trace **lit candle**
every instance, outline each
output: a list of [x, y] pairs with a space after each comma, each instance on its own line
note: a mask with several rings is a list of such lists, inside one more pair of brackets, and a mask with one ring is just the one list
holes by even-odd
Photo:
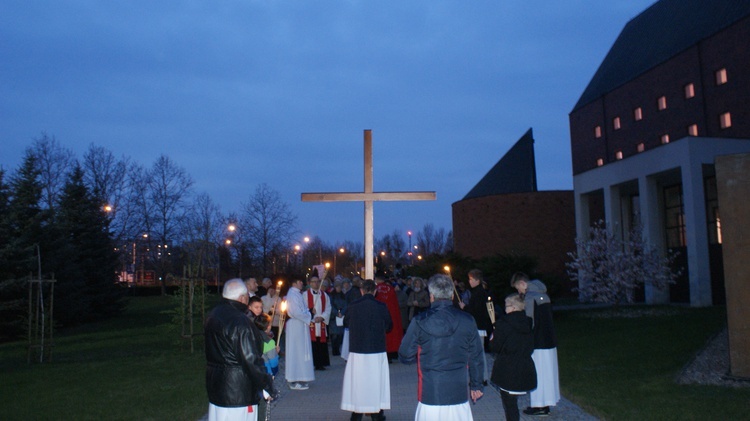
[[277, 340], [279, 341], [281, 340], [281, 336], [283, 332], [285, 318], [285, 314], [287, 306], [287, 303], [284, 299], [281, 304], [281, 310], [279, 326], [279, 334]]
[[494, 305], [490, 296], [489, 298], [488, 296], [488, 300], [486, 304], [489, 316], [493, 325], [495, 324], [495, 314]]

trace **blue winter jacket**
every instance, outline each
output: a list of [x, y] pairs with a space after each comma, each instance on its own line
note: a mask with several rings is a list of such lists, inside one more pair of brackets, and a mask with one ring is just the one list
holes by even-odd
[[430, 309], [417, 315], [413, 318], [399, 348], [399, 361], [408, 364], [416, 362], [419, 374], [418, 399], [421, 403], [428, 405], [450, 405], [463, 404], [469, 400], [469, 389], [483, 391], [483, 375], [484, 369], [483, 344], [478, 332], [477, 326], [472, 316], [453, 306], [451, 300], [440, 300], [432, 302]]

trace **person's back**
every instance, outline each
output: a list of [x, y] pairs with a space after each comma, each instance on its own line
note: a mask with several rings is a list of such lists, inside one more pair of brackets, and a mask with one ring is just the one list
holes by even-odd
[[[400, 360], [405, 363], [411, 363], [418, 359], [422, 377], [420, 402], [430, 405], [452, 405], [462, 403], [468, 400], [466, 387], [471, 376], [466, 370], [470, 360], [481, 361], [482, 347], [475, 322], [470, 315], [454, 307], [451, 301], [441, 300], [433, 303], [430, 309], [417, 315], [413, 320], [402, 343], [402, 350], [418, 348], [417, 356], [410, 358], [404, 358], [405, 352], [400, 352]], [[475, 377], [477, 383], [481, 383], [482, 371], [478, 370]], [[472, 389], [481, 386], [476, 383]]]
[[475, 401], [483, 395], [483, 373], [484, 369], [483, 348], [476, 324], [472, 316], [453, 306], [451, 299], [453, 295], [453, 282], [449, 277], [439, 274], [429, 278], [428, 287], [432, 304], [430, 309], [413, 318], [399, 349], [399, 360], [407, 364], [418, 362], [419, 381], [418, 394], [419, 403], [415, 415], [416, 421], [430, 421], [440, 419], [451, 419], [472, 420], [472, 416], [469, 400]]

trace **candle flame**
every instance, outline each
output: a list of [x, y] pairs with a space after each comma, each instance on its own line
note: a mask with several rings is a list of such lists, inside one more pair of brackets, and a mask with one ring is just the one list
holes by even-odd
[[281, 312], [285, 312], [286, 311], [287, 303], [286, 301], [282, 301], [281, 306]]

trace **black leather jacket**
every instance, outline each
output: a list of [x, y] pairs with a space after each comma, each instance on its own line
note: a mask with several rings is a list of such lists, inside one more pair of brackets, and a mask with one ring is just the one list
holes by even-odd
[[240, 407], [258, 404], [263, 390], [267, 390], [271, 395], [276, 395], [273, 385], [273, 379], [266, 371], [262, 357], [262, 333], [249, 321], [244, 312], [247, 308], [242, 302], [224, 299], [209, 313], [204, 326], [205, 338], [205, 351], [207, 362], [206, 385], [209, 402], [222, 407]]

